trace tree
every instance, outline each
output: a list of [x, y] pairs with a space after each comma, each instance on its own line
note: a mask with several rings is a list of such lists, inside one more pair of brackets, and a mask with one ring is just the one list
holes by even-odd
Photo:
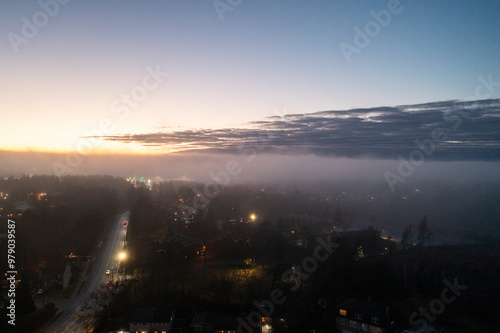
[[401, 244], [404, 249], [408, 248], [409, 246], [412, 242], [413, 235], [412, 234], [412, 224], [409, 224], [404, 230], [402, 236]]
[[364, 254], [379, 254], [380, 242], [380, 231], [375, 229], [371, 224], [368, 229], [368, 231], [366, 239], [364, 240], [366, 253]]
[[339, 207], [337, 207], [334, 212], [333, 221], [335, 225], [335, 226], [340, 227], [344, 226], [343, 225], [343, 218], [341, 210]]
[[23, 278], [18, 284], [16, 288], [16, 301], [17, 313], [22, 315], [34, 312], [36, 309], [33, 299], [30, 293], [29, 288], [27, 284], [27, 280]]
[[202, 218], [201, 222], [199, 226], [201, 232], [201, 236], [203, 240], [204, 251], [204, 264], [207, 268], [207, 252], [206, 248], [211, 239], [217, 235], [218, 228], [217, 227], [217, 223], [215, 219], [215, 215], [212, 208], [209, 208], [207, 212], [203, 211], [201, 218]]
[[430, 241], [431, 233], [429, 230], [428, 224], [427, 217], [428, 216], [424, 215], [420, 223], [417, 238], [420, 246], [424, 245]]

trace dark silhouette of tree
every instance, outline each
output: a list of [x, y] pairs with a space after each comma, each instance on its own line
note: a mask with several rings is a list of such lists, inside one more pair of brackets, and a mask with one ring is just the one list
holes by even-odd
[[208, 244], [218, 235], [218, 230], [217, 221], [215, 217], [215, 214], [212, 208], [208, 208], [207, 210], [202, 210], [197, 213], [194, 217], [193, 228], [193, 236], [199, 240], [205, 248], [203, 255], [204, 255], [204, 260], [205, 268], [207, 265], [207, 253], [212, 251], [210, 248], [212, 244]]
[[417, 238], [420, 246], [424, 245], [430, 241], [431, 233], [429, 230], [428, 224], [427, 217], [428, 216], [424, 215], [420, 223]]
[[34, 312], [36, 309], [35, 305], [30, 293], [29, 288], [27, 284], [26, 279], [22, 279], [19, 283], [16, 288], [16, 303], [17, 313], [21, 315]]
[[404, 230], [402, 236], [401, 244], [404, 249], [408, 248], [412, 242], [413, 236], [412, 228], [412, 224], [409, 224]]
[[283, 232], [286, 231], [286, 226], [284, 220], [280, 217], [279, 217], [276, 224], [276, 228], [279, 232]]
[[140, 189], [135, 190], [140, 193], [137, 197], [134, 202], [131, 206], [130, 213], [129, 233], [136, 238], [144, 237], [144, 236], [148, 235], [150, 231], [154, 230], [155, 226], [153, 224], [153, 202], [150, 194], [147, 190]]
[[336, 227], [337, 226], [343, 226], [343, 219], [341, 209], [338, 207], [337, 207], [334, 212], [333, 221]]

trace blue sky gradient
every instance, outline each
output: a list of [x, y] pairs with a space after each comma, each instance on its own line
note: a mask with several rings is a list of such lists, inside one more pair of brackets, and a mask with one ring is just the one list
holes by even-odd
[[[155, 133], [165, 127], [182, 130], [242, 127], [270, 116], [367, 107], [392, 106], [451, 100], [466, 100], [475, 95], [481, 77], [500, 83], [500, 2], [494, 1], [394, 1], [243, 1], [220, 18], [212, 1], [74, 1], [58, 5], [59, 10], [27, 43], [18, 45], [18, 53], [12, 45], [12, 33], [22, 37], [23, 16], [33, 23], [34, 15], [42, 10], [36, 1], [3, 2], [0, 6], [0, 72], [2, 76], [0, 105], [3, 120], [0, 124], [0, 150], [72, 152], [86, 132], [99, 126], [102, 119], [110, 119], [114, 129], [107, 134], [113, 136]], [[370, 12], [385, 10], [392, 3], [402, 10], [397, 14], [392, 14], [390, 23], [348, 62], [340, 49], [341, 42], [354, 45], [355, 27], [365, 30], [365, 25], [374, 19]], [[112, 103], [142, 83], [148, 69], [157, 67], [170, 74], [122, 120], [112, 110]], [[92, 152], [143, 153], [159, 153], [134, 143], [107, 142], [92, 148]], [[490, 91], [482, 90], [481, 99], [500, 98], [500, 85]]]

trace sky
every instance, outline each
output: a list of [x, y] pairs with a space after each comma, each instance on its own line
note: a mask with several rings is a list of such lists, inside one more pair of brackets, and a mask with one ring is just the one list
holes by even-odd
[[121, 1], [39, 0], [0, 3], [0, 111], [0, 150], [14, 152], [76, 154], [80, 157], [95, 154], [176, 154], [195, 151], [207, 154], [232, 154], [258, 144], [259, 152], [289, 156], [310, 155], [324, 157], [397, 159], [399, 155], [408, 156], [418, 146], [415, 140], [432, 140], [432, 130], [445, 130], [446, 139], [440, 138], [435, 150], [425, 158], [446, 161], [495, 161], [499, 159], [500, 37], [500, 3], [494, 0], [457, 2], [453, 1], [266, 1], [262, 0], [178, 1]]

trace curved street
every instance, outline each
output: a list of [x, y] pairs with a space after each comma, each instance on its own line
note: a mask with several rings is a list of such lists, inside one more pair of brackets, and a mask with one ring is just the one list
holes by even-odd
[[[87, 281], [84, 281], [84, 286], [81, 292], [64, 303], [58, 305], [63, 312], [53, 323], [44, 330], [44, 332], [57, 333], [82, 332], [86, 332], [86, 327], [94, 318], [89, 318], [82, 320], [78, 315], [79, 311], [85, 306], [85, 302], [89, 300], [91, 293], [97, 292], [102, 285], [107, 283], [111, 277], [117, 273], [119, 261], [118, 253], [123, 249], [128, 225], [129, 212], [127, 211], [118, 215], [112, 226], [108, 235], [100, 245], [97, 257], [93, 258], [92, 270], [88, 276]], [[110, 275], [106, 275], [106, 270], [110, 270]]]

